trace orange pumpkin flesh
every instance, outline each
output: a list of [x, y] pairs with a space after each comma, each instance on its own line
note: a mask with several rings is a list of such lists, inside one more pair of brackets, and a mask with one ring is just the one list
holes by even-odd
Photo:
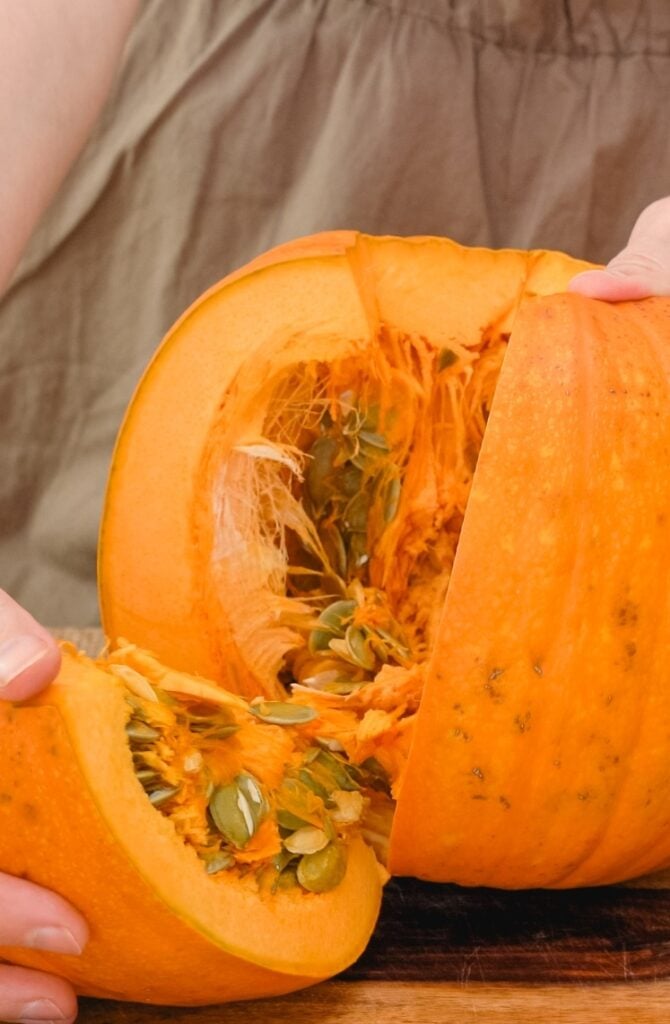
[[[670, 863], [667, 750], [668, 603], [664, 583], [670, 551], [665, 520], [670, 485], [662, 471], [670, 442], [667, 339], [670, 303], [658, 299], [615, 307], [557, 294], [583, 265], [560, 254], [467, 250], [440, 239], [376, 239], [336, 232], [299, 241], [267, 254], [207, 292], [170, 332], [138, 388], [117, 443], [101, 536], [100, 589], [105, 632], [152, 649], [166, 665], [217, 680], [237, 693], [286, 698], [281, 685], [289, 670], [298, 681], [291, 700], [317, 708], [321, 736], [337, 740], [355, 763], [373, 755], [389, 775], [397, 802], [388, 857], [392, 872], [439, 880], [512, 887], [596, 884], [625, 878]], [[151, 809], [127, 766], [124, 779], [147, 816], [136, 848], [123, 811], [111, 831], [139, 870], [159, 833], [165, 839], [160, 874], [147, 897], [168, 906], [189, 938], [156, 984], [140, 998], [188, 1003], [284, 991], [338, 969], [323, 950], [306, 951], [325, 920], [330, 948], [342, 941], [340, 967], [357, 954], [371, 928], [379, 893], [375, 868], [358, 839], [352, 841], [346, 878], [333, 893], [292, 895], [307, 910], [293, 949], [283, 949], [284, 893], [240, 903], [236, 873], [220, 884], [221, 905], [210, 906], [211, 884], [191, 851], [167, 842], [172, 825]], [[306, 643], [305, 600], [287, 568], [309, 528], [301, 511], [315, 438], [331, 416], [330, 436], [344, 439], [350, 389], [390, 443], [389, 466], [402, 485], [387, 519], [379, 476], [369, 477], [368, 560], [359, 574], [356, 628], [399, 628], [412, 656], [397, 655], [348, 696], [313, 688], [315, 651]], [[239, 960], [230, 970], [208, 946], [207, 963], [223, 963], [197, 996], [181, 972], [190, 954], [204, 956], [192, 934], [206, 931]], [[89, 876], [74, 893], [63, 874], [33, 875], [33, 853], [19, 869], [69, 895], [87, 912], [100, 884]], [[128, 960], [122, 957], [103, 990], [133, 997]], [[68, 713], [66, 699], [54, 701], [73, 736], [106, 711]], [[74, 978], [83, 990], [98, 991], [102, 955]], [[84, 781], [70, 785], [98, 789], [97, 768], [80, 757]], [[227, 913], [242, 929], [239, 948], [220, 923]], [[16, 735], [35, 734], [36, 749], [45, 741], [36, 724]], [[333, 939], [331, 902], [344, 923]], [[100, 932], [115, 909], [101, 903]], [[154, 918], [142, 909], [135, 936]], [[264, 909], [276, 924], [265, 936]], [[175, 867], [186, 856], [191, 874]], [[298, 573], [314, 572], [303, 557]]]
[[68, 977], [82, 994], [160, 1003], [197, 1004], [285, 993], [340, 971], [361, 953], [372, 931], [379, 909], [381, 880], [374, 854], [357, 838], [349, 845], [345, 878], [334, 890], [317, 895], [298, 889], [272, 891], [257, 885], [254, 875], [240, 876], [232, 872], [210, 877], [190, 846], [178, 840], [172, 823], [153, 807], [135, 778], [124, 728], [129, 715], [123, 681], [84, 657], [65, 650], [60, 679], [38, 700], [18, 707], [0, 706], [2, 737], [0, 748], [0, 868], [62, 893], [86, 914], [93, 936], [82, 957], [60, 956], [21, 949], [0, 948], [1, 957]]

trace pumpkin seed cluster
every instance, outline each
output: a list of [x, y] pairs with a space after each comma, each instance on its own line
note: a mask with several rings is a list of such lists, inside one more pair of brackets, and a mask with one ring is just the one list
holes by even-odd
[[[298, 763], [286, 767], [280, 786], [270, 790], [250, 771], [242, 769], [230, 780], [215, 782], [211, 769], [212, 752], [220, 745], [233, 741], [241, 726], [237, 711], [156, 691], [156, 701], [146, 701], [131, 693], [127, 697], [131, 710], [126, 730], [137, 778], [152, 804], [173, 821], [178, 831], [193, 845], [211, 876], [236, 868], [255, 873], [274, 890], [295, 886], [313, 893], [325, 892], [339, 885], [346, 871], [346, 838], [348, 830], [362, 824], [368, 800], [365, 792], [388, 792], [388, 782], [381, 767], [372, 759], [358, 766], [349, 763], [339, 742], [330, 739], [308, 740]], [[316, 719], [315, 709], [300, 704], [258, 700], [249, 705], [245, 714], [258, 724], [296, 729]], [[267, 820], [276, 828], [279, 850], [267, 861], [244, 857]], [[174, 756], [177, 744], [181, 752], [179, 757]]]
[[304, 544], [288, 570], [290, 594], [322, 608], [316, 619], [308, 617], [296, 624], [306, 643], [287, 655], [287, 683], [295, 682], [326, 692], [347, 695], [375, 678], [383, 664], [409, 665], [413, 655], [382, 591], [370, 585], [370, 562], [377, 539], [397, 514], [402, 491], [402, 469], [394, 460], [389, 442], [378, 426], [379, 413], [375, 406], [362, 411], [349, 391], [325, 409], [317, 425], [317, 435], [306, 448], [307, 463], [300, 505], [315, 528], [319, 546]]

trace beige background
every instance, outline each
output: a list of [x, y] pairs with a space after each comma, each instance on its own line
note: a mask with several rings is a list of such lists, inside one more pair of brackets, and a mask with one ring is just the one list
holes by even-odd
[[670, 4], [663, 0], [241, 0], [147, 0], [132, 34], [114, 93], [93, 136], [34, 239], [0, 310], [0, 582], [45, 622], [86, 625], [97, 621], [94, 571], [97, 527], [110, 452], [122, 412], [144, 363], [170, 323], [205, 287], [255, 254], [290, 237], [326, 228], [353, 227], [372, 232], [445, 234], [470, 244], [560, 248], [601, 261], [622, 246], [637, 212], [650, 201], [670, 191]]

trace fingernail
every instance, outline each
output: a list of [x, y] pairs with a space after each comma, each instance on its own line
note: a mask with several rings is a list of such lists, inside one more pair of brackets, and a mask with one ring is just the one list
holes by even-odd
[[37, 999], [26, 1004], [21, 1008], [18, 1020], [19, 1024], [30, 1024], [38, 1021], [42, 1024], [52, 1021], [55, 1022], [61, 1022], [66, 1019], [66, 1015], [62, 1011], [52, 1000], [46, 999]]
[[0, 645], [0, 688], [7, 686], [19, 675], [46, 655], [48, 651], [47, 643], [40, 637], [30, 634], [15, 636]]
[[47, 951], [75, 955], [82, 954], [82, 947], [73, 934], [69, 929], [57, 926], [43, 926], [30, 931], [22, 943], [25, 947]]

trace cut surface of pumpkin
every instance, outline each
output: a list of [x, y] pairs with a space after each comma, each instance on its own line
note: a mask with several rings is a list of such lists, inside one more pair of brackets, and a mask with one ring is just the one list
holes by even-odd
[[[658, 629], [629, 626], [624, 640], [613, 626], [628, 603], [664, 619], [668, 607], [659, 567], [669, 556], [662, 518], [667, 499], [665, 479], [641, 469], [638, 418], [644, 418], [647, 465], [661, 465], [669, 438], [666, 300], [610, 306], [559, 293], [583, 264], [557, 253], [469, 250], [440, 239], [379, 239], [337, 232], [281, 247], [215, 288], [175, 326], [140, 386], [117, 447], [102, 535], [101, 590], [105, 629], [146, 643], [168, 662], [215, 677], [240, 693], [292, 700], [316, 707], [351, 760], [373, 756], [390, 779], [397, 805], [390, 846], [390, 870], [437, 880], [509, 886], [583, 884], [613, 881], [666, 861], [664, 761], [654, 761], [652, 782], [631, 781], [640, 736], [654, 732], [643, 705], [665, 706]], [[132, 567], [121, 555], [128, 547], [144, 553]], [[649, 842], [626, 835], [626, 817]], [[165, 408], [174, 408], [174, 423], [164, 435]]]
[[[670, 449], [670, 301], [654, 300], [612, 306], [561, 293], [584, 264], [558, 253], [470, 250], [441, 239], [376, 239], [343, 231], [300, 240], [265, 255], [203, 295], [168, 334], [138, 388], [117, 443], [101, 533], [100, 590], [104, 626], [114, 645], [96, 665], [72, 657], [56, 695], [12, 714], [57, 715], [82, 778], [111, 835], [164, 912], [176, 915], [189, 937], [183, 948], [213, 966], [206, 999], [164, 978], [141, 998], [189, 1002], [284, 991], [336, 971], [356, 956], [372, 930], [385, 870], [432, 880], [512, 888], [604, 884], [670, 864], [670, 690], [670, 600], [665, 583], [670, 562], [670, 475], [663, 471]], [[122, 992], [128, 961], [99, 989]], [[110, 771], [99, 769], [100, 736], [110, 748]], [[58, 872], [33, 877], [66, 893]], [[73, 980], [90, 989], [98, 961]], [[326, 920], [327, 945], [307, 949]], [[117, 787], [127, 814], [104, 795]], [[230, 959], [214, 981], [221, 952]]]

